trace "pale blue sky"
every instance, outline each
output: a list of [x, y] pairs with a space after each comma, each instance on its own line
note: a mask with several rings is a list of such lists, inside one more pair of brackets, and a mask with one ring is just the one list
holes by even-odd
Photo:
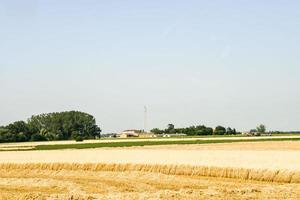
[[212, 126], [220, 125], [236, 127], [240, 131], [253, 128], [259, 123], [265, 123], [270, 130], [300, 130], [300, 55], [300, 2], [291, 0], [241, 1], [210, 0], [204, 1], [176, 1], [172, 0], [130, 1], [50, 0], [46, 1], [30, 0], [0, 0], [0, 124], [4, 125], [15, 120], [25, 120], [33, 114], [69, 110], [79, 110], [93, 114], [105, 132], [114, 132], [131, 128], [143, 128], [143, 106], [147, 104], [149, 112], [149, 128], [158, 127], [163, 128], [169, 123], [174, 123], [177, 127], [201, 124]]

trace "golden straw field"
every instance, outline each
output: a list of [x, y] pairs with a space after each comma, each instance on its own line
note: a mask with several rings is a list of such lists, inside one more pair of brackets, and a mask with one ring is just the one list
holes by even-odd
[[300, 160], [300, 141], [286, 141], [284, 142], [266, 142], [189, 145], [175, 145], [96, 149], [74, 150], [32, 151], [22, 151], [0, 152], [0, 200], [5, 199], [119, 199], [239, 199], [300, 199]]

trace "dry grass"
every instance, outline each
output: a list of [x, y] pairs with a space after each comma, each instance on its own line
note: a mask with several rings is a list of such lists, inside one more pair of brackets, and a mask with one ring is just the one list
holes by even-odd
[[[300, 184], [294, 183], [278, 183], [273, 181], [286, 182], [292, 182], [292, 177], [284, 172], [260, 171], [255, 170], [251, 173], [249, 170], [237, 169], [221, 169], [204, 167], [176, 166], [148, 165], [116, 164], [0, 164], [0, 200], [23, 199], [219, 199], [300, 199]], [[202, 177], [209, 176], [232, 177], [236, 179]], [[261, 180], [266, 182], [246, 181], [240, 179], [246, 179]], [[298, 177], [294, 177], [294, 179], [299, 181]]]

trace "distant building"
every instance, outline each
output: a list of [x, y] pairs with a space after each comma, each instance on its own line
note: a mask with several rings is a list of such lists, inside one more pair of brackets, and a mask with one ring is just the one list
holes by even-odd
[[261, 133], [260, 133], [256, 131], [252, 130], [249, 132], [243, 132], [242, 135], [247, 136], [261, 136]]
[[118, 136], [121, 138], [135, 137], [139, 137], [139, 134], [142, 132], [139, 130], [125, 130]]
[[173, 134], [158, 134], [154, 136], [159, 137], [183, 137], [187, 136], [187, 134], [177, 133], [178, 134], [175, 133]]
[[156, 137], [156, 135], [152, 133], [141, 132], [139, 135], [140, 138], [145, 138]]
[[140, 130], [125, 130], [118, 136], [121, 138], [137, 137], [147, 138], [148, 137], [154, 137], [154, 134], [152, 133], [146, 133]]

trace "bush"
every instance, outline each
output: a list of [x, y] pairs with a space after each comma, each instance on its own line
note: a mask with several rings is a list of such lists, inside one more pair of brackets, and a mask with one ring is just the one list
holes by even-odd
[[15, 142], [16, 140], [16, 135], [9, 132], [7, 131], [9, 130], [0, 130], [0, 142]]
[[22, 142], [27, 141], [27, 139], [24, 133], [22, 132], [16, 135], [16, 141], [18, 142]]
[[31, 137], [31, 141], [46, 141], [47, 140], [46, 137], [37, 133], [35, 135], [34, 133]]
[[84, 140], [83, 137], [79, 136], [78, 135], [75, 139], [76, 142], [82, 142]]

